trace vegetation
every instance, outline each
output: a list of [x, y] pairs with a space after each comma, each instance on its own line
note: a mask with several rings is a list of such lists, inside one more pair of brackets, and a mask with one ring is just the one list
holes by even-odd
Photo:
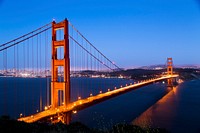
[[32, 123], [27, 123], [20, 121], [10, 119], [8, 116], [1, 116], [0, 119], [0, 132], [3, 133], [21, 133], [19, 132], [28, 133], [168, 133], [168, 131], [164, 129], [158, 128], [142, 128], [138, 126], [134, 125], [124, 124], [119, 124], [115, 125], [108, 131], [101, 131], [97, 129], [94, 129], [90, 128], [83, 124], [79, 122], [75, 122], [68, 125], [66, 125], [62, 123], [53, 124], [45, 123], [38, 123], [40, 122]]

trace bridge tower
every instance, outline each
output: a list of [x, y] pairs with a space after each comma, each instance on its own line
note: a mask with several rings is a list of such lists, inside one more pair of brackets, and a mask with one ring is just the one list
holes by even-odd
[[[66, 18], [64, 21], [57, 23], [54, 20], [52, 23], [52, 56], [51, 65], [52, 69], [51, 71], [52, 75], [51, 80], [51, 104], [52, 108], [55, 108], [59, 106], [59, 98], [62, 101], [64, 106], [67, 106], [70, 102], [70, 67], [69, 48], [68, 27], [68, 21]], [[64, 71], [63, 80], [61, 81], [58, 80], [58, 69], [59, 67], [63, 67]], [[63, 48], [64, 54], [63, 59], [59, 59], [57, 58], [58, 48]], [[64, 38], [63, 40], [57, 40], [57, 36], [58, 30], [60, 30], [63, 32]], [[61, 92], [59, 97], [59, 91]]]
[[[167, 58], [167, 74], [168, 76], [172, 76], [173, 74], [173, 62], [172, 58]], [[173, 84], [173, 79], [171, 78], [169, 79], [168, 80], [168, 86], [172, 86]]]

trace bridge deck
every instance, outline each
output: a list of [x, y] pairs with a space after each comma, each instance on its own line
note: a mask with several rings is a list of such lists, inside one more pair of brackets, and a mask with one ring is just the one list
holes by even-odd
[[153, 79], [130, 85], [123, 87], [110, 91], [93, 96], [91, 96], [85, 99], [81, 99], [71, 103], [71, 104], [66, 107], [67, 106], [59, 106], [58, 108], [52, 109], [51, 108], [41, 112], [34, 114], [30, 116], [22, 117], [17, 120], [22, 121], [24, 121], [28, 123], [34, 122], [46, 117], [48, 117], [61, 113], [65, 112], [64, 113], [72, 111], [86, 107], [90, 106], [94, 104], [99, 100], [104, 99], [111, 97], [115, 95], [118, 95], [124, 92], [138, 88], [155, 82], [168, 79], [170, 78], [174, 78], [178, 77], [178, 75], [174, 75], [170, 76], [171, 75], [167, 76], [163, 76], [159, 78]]

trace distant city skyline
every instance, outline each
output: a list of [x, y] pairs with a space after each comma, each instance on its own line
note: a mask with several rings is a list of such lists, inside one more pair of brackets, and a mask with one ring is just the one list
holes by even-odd
[[200, 4], [199, 0], [174, 0], [162, 1], [158, 0], [150, 1], [143, 0], [133, 1], [129, 0], [125, 1], [115, 0], [91, 0], [81, 1], [79, 0], [69, 1], [62, 0], [58, 1], [48, 0], [21, 1], [23, 0], [13, 1], [0, 0], [0, 19], [1, 17], [0, 26], [0, 44], [4, 43], [18, 37], [52, 21], [54, 19], [58, 22], [66, 18], [96, 47], [110, 59], [122, 68], [133, 68], [137, 67], [161, 64], [165, 64], [167, 58], [172, 56], [175, 65], [179, 66], [186, 65], [200, 65], [199, 51], [200, 47]]

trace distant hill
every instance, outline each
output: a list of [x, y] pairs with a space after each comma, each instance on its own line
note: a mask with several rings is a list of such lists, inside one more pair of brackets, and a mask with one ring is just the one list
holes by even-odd
[[165, 69], [166, 67], [166, 65], [161, 64], [159, 65], [144, 66], [138, 68], [140, 69], [149, 69], [156, 70]]
[[[167, 65], [166, 67], [166, 64], [158, 64], [160, 65], [156, 65], [144, 66], [137, 68], [140, 69], [148, 69], [157, 70], [162, 69], [166, 69]], [[174, 68], [187, 68], [196, 69], [200, 69], [200, 66], [198, 65], [174, 65]]]
[[[148, 67], [148, 70], [147, 68], [143, 69], [139, 68], [141, 69], [130, 69], [114, 72], [111, 73], [112, 76], [117, 76], [121, 75], [125, 77], [128, 77], [135, 80], [141, 80], [153, 78], [161, 75], [164, 73], [166, 73], [166, 68], [162, 68], [158, 69], [157, 67], [159, 66], [154, 66], [156, 67]], [[181, 79], [185, 80], [198, 79], [196, 78], [200, 77], [200, 69], [190, 68], [174, 68], [174, 72], [178, 74], [179, 74]], [[160, 65], [159, 67], [161, 67]]]

